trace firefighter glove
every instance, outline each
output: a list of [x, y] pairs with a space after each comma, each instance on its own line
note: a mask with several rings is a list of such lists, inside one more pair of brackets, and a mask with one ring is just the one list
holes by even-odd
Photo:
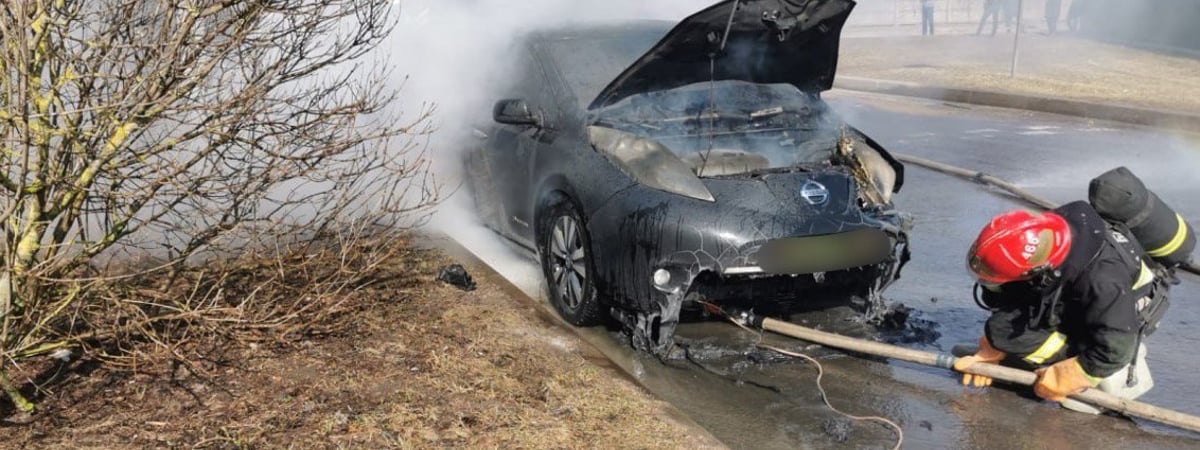
[[955, 362], [953, 367], [956, 371], [964, 372], [963, 376], [962, 380], [962, 384], [968, 386], [984, 387], [992, 385], [993, 378], [965, 372], [963, 371], [976, 363], [990, 363], [994, 364], [1001, 361], [1006, 357], [1005, 353], [991, 346], [986, 337], [979, 338], [979, 348], [975, 355], [958, 358]]
[[1038, 378], [1034, 386], [1035, 394], [1044, 399], [1059, 402], [1063, 401], [1070, 395], [1076, 394], [1097, 385], [1100, 380], [1087, 374], [1079, 363], [1078, 357], [1072, 357], [1036, 371]]

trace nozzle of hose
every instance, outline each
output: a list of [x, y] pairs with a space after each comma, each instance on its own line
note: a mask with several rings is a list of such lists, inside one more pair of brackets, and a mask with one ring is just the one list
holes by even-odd
[[755, 314], [751, 311], [741, 311], [732, 315], [732, 318], [742, 325], [756, 329], [762, 329], [763, 317]]

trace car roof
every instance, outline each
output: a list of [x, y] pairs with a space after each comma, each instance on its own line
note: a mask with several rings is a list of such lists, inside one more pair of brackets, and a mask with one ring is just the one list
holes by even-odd
[[625, 35], [632, 33], [657, 33], [664, 35], [674, 26], [676, 22], [657, 20], [633, 20], [631, 21], [598, 23], [586, 24], [564, 25], [540, 29], [527, 34], [526, 41], [532, 43], [542, 41], [548, 41], [570, 39], [591, 39]]

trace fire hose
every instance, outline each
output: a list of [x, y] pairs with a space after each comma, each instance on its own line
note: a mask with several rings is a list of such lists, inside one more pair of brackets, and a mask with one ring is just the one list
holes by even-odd
[[[957, 358], [949, 354], [928, 352], [821, 331], [779, 320], [759, 316], [744, 312], [725, 316], [737, 325], [762, 330], [835, 348], [951, 370]], [[1153, 421], [1200, 433], [1200, 417], [1187, 414], [1128, 399], [1124, 399], [1096, 389], [1089, 389], [1069, 397], [1076, 400], [1131, 416]], [[1037, 375], [1033, 372], [987, 363], [977, 363], [967, 367], [966, 372], [985, 376], [1015, 384], [1031, 386], [1037, 381]]]
[[[924, 168], [970, 180], [979, 183], [999, 188], [1028, 203], [1044, 209], [1052, 209], [1058, 206], [1054, 202], [1034, 194], [1009, 182], [991, 175], [954, 166], [931, 160], [910, 155], [898, 154], [892, 154], [896, 159], [902, 162], [919, 166]], [[1178, 267], [1184, 271], [1200, 276], [1200, 264], [1192, 262]]]

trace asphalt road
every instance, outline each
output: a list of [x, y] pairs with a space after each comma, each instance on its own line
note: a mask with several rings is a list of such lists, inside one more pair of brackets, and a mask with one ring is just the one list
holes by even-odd
[[[1087, 180], [1114, 166], [1126, 165], [1193, 223], [1199, 218], [1200, 140], [1166, 135], [1158, 131], [1053, 115], [836, 91], [825, 97], [852, 123], [893, 151], [921, 156], [999, 176], [1060, 203], [1086, 197]], [[893, 431], [876, 423], [851, 421], [827, 409], [815, 388], [816, 370], [811, 364], [755, 348], [758, 337], [716, 320], [681, 325], [679, 335], [691, 354], [690, 360], [665, 362], [631, 351], [620, 334], [599, 328], [580, 330], [581, 335], [654, 393], [678, 407], [733, 448], [827, 448], [833, 446], [889, 449], [895, 442]], [[766, 342], [819, 357], [826, 373], [822, 381], [833, 405], [851, 414], [886, 417], [902, 426], [906, 448], [1197, 448], [1200, 436], [1128, 419], [1073, 413], [1032, 397], [1019, 388], [961, 388], [955, 376], [941, 370], [856, 356], [767, 335]], [[885, 294], [889, 301], [904, 303], [941, 335], [936, 340], [907, 344], [920, 349], [947, 351], [958, 342], [975, 342], [986, 315], [970, 299], [971, 282], [964, 268], [964, 251], [990, 215], [1023, 205], [983, 187], [912, 166], [896, 205], [914, 215], [913, 258], [902, 279]], [[1173, 305], [1164, 325], [1147, 343], [1156, 386], [1142, 401], [1200, 416], [1200, 364], [1193, 349], [1200, 341], [1193, 330], [1200, 321], [1200, 279], [1191, 277], [1172, 290]], [[449, 234], [534, 298], [545, 302], [535, 263], [506, 248], [489, 232], [453, 231]], [[791, 320], [851, 334], [877, 336], [876, 332], [854, 322], [850, 311], [838, 310], [797, 315]]]

